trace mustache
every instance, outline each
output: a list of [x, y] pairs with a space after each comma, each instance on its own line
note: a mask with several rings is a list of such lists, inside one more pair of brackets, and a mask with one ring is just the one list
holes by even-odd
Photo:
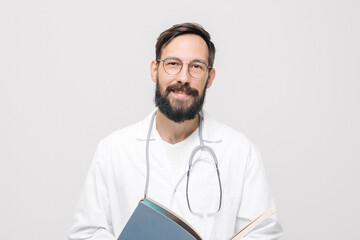
[[180, 91], [185, 93], [191, 96], [197, 97], [196, 96], [200, 95], [199, 94], [198, 90], [195, 89], [190, 87], [190, 86], [186, 84], [177, 83], [172, 85], [171, 85], [167, 87], [166, 91], [166, 95], [167, 95], [172, 91]]

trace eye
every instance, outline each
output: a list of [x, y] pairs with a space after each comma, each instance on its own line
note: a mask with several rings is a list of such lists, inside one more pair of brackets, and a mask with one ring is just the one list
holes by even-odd
[[168, 59], [165, 61], [165, 65], [169, 67], [176, 67], [181, 66], [181, 62], [179, 60], [173, 59]]
[[203, 70], [205, 69], [205, 65], [203, 63], [197, 62], [193, 62], [195, 63], [191, 63], [190, 68], [196, 70]]

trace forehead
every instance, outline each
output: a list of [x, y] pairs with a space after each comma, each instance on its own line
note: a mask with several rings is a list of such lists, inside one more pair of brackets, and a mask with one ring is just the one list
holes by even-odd
[[182, 60], [190, 61], [195, 59], [205, 61], [207, 64], [208, 60], [208, 47], [204, 39], [197, 35], [191, 34], [185, 34], [176, 37], [165, 46], [162, 50], [161, 58], [163, 59], [169, 57], [176, 57]]

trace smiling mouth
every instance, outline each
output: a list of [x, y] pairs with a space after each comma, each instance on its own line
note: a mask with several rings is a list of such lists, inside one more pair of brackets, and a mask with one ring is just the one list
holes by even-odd
[[191, 96], [195, 97], [198, 95], [198, 91], [195, 89], [190, 87], [190, 86], [178, 83], [173, 85], [172, 85], [167, 88], [166, 91], [169, 94], [171, 92], [179, 97], [184, 97]]
[[176, 98], [180, 99], [184, 99], [184, 100], [193, 95], [191, 95], [185, 91], [171, 91]]
[[172, 91], [178, 94], [187, 95], [189, 95], [187, 92], [183, 91]]

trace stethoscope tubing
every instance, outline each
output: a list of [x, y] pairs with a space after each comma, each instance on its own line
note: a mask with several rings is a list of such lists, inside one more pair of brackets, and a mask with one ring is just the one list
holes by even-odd
[[[201, 150], [205, 150], [207, 151], [212, 155], [217, 173], [218, 180], [219, 184], [220, 196], [219, 206], [217, 210], [214, 214], [218, 213], [220, 211], [222, 203], [222, 187], [218, 165], [218, 161], [216, 155], [214, 151], [210, 146], [204, 145], [204, 142], [202, 137], [202, 133], [203, 123], [202, 125], [203, 118], [203, 114], [201, 110], [199, 113], [200, 117], [199, 124], [199, 133], [200, 145], [194, 148], [190, 156], [189, 163], [189, 167], [187, 173], [186, 192], [187, 204], [190, 211], [192, 213], [196, 215], [200, 215], [193, 211], [190, 205], [188, 189], [189, 183], [190, 174], [193, 161], [193, 159], [196, 153]], [[149, 146], [151, 133], [154, 121], [156, 114], [156, 110], [152, 115], [151, 119], [146, 140], [146, 147], [145, 151], [146, 157], [146, 180], [144, 194], [144, 198], [145, 200], [148, 194], [148, 190], [150, 174], [149, 151]]]

